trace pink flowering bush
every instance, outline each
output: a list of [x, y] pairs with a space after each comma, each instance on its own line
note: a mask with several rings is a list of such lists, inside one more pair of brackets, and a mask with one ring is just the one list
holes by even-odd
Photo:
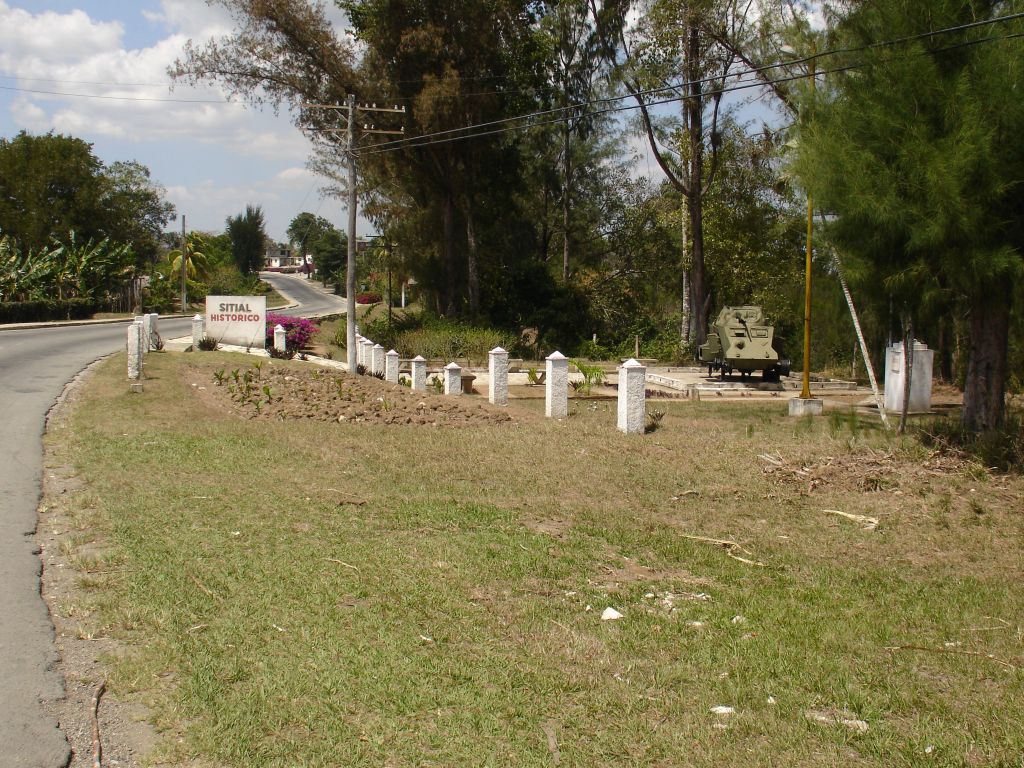
[[286, 330], [286, 346], [288, 350], [298, 350], [306, 347], [314, 334], [319, 333], [319, 327], [314, 321], [307, 318], [286, 316], [267, 312], [266, 343], [268, 348], [272, 348], [274, 343], [274, 329], [279, 324]]

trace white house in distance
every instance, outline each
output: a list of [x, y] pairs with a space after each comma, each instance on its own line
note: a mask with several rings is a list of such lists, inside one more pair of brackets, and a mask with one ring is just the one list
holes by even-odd
[[290, 272], [297, 272], [304, 266], [305, 261], [302, 255], [295, 252], [289, 244], [268, 242], [265, 252], [264, 261], [264, 268], [269, 271]]

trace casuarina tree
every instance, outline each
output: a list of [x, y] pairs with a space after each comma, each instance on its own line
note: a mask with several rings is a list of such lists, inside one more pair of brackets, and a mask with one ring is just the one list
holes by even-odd
[[[943, 300], [961, 308], [968, 318], [968, 354], [962, 420], [967, 429], [979, 431], [1000, 427], [1004, 419], [1007, 351], [1014, 282], [1024, 270], [1024, 208], [1020, 185], [1024, 175], [1024, 99], [1018, 97], [1024, 87], [1024, 46], [1018, 36], [1024, 28], [1019, 20], [997, 21], [1020, 4], [979, 0], [879, 0], [853, 5], [835, 20], [835, 47], [850, 51], [829, 61], [830, 68], [853, 67], [831, 75], [803, 105], [807, 118], [800, 133], [795, 170], [819, 208], [833, 214], [827, 232], [839, 248], [875, 275], [908, 315], [919, 309], [921, 300], [940, 294]], [[920, 36], [925, 32], [952, 28], [955, 32]], [[872, 44], [909, 37], [894, 45]]]

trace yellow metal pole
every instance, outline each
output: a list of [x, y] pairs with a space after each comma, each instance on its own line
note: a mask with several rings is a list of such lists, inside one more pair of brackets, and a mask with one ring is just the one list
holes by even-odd
[[[812, 293], [811, 284], [813, 222], [813, 211], [811, 194], [807, 194], [807, 236], [805, 274], [805, 295], [803, 361], [803, 370], [801, 399], [811, 399], [809, 384], [811, 318], [811, 297]], [[810, 88], [813, 93], [815, 86], [815, 62], [813, 57], [809, 63], [810, 75]]]
[[811, 297], [812, 236], [813, 230], [813, 212], [811, 195], [807, 196], [807, 236], [805, 278], [805, 299], [803, 353], [803, 370], [801, 399], [811, 399], [809, 384], [810, 378], [809, 370], [810, 360]]

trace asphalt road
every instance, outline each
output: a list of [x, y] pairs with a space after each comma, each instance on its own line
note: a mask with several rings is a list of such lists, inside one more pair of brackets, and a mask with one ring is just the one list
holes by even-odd
[[[0, 446], [0, 733], [1, 765], [19, 768], [64, 768], [70, 757], [69, 745], [58, 725], [44, 710], [40, 702], [63, 696], [63, 681], [53, 667], [57, 659], [52, 622], [40, 594], [41, 563], [34, 540], [42, 472], [42, 439], [46, 415], [70, 380], [90, 363], [125, 346], [126, 323], [107, 324], [0, 330], [0, 420], [4, 433]], [[303, 305], [283, 313], [309, 315], [343, 312], [343, 299], [319, 291], [300, 278], [283, 275], [264, 275], [270, 283]], [[159, 321], [159, 331], [165, 339], [192, 333], [189, 319], [166, 319]]]
[[263, 272], [260, 277], [282, 293], [300, 304], [298, 308], [280, 311], [281, 314], [299, 314], [307, 317], [341, 313], [345, 313], [345, 301], [344, 297], [325, 292], [319, 282], [285, 274]]

